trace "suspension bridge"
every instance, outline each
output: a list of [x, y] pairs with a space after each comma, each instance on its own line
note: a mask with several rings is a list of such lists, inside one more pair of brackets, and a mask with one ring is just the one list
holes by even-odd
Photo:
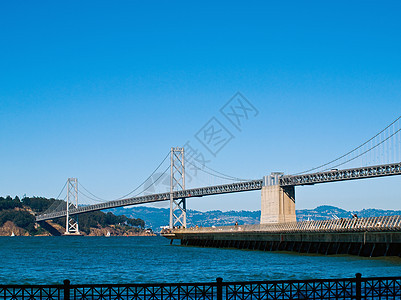
[[[326, 163], [310, 169], [290, 175], [276, 172], [258, 179], [250, 180], [243, 179], [225, 174], [204, 165], [200, 165], [193, 157], [185, 155], [183, 147], [172, 148], [153, 173], [134, 190], [120, 198], [108, 201], [98, 197], [80, 184], [76, 178], [69, 178], [57, 198], [66, 190], [64, 201], [55, 201], [49, 209], [36, 217], [37, 222], [66, 217], [66, 234], [79, 234], [77, 218], [79, 214], [125, 206], [165, 201], [170, 201], [170, 217], [169, 224], [170, 228], [177, 226], [186, 228], [186, 200], [190, 198], [232, 193], [261, 190], [262, 197], [261, 224], [271, 224], [295, 222], [295, 187], [298, 186], [390, 176], [401, 175], [401, 116], [360, 145], [340, 156]], [[216, 177], [235, 182], [192, 188], [185, 188], [186, 171], [189, 167]], [[169, 191], [149, 193], [160, 181], [169, 179]], [[84, 206], [78, 204], [78, 192], [99, 203]], [[170, 163], [164, 172], [156, 173], [169, 158], [170, 156]], [[141, 191], [136, 195], [130, 196], [137, 191]]]

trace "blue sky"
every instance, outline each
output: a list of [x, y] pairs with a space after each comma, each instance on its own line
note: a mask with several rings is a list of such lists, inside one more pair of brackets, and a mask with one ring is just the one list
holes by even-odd
[[[71, 1], [64, 3], [49, 1], [20, 1], [0, 3], [0, 126], [1, 148], [0, 194], [56, 197], [68, 177], [75, 177], [92, 192], [106, 199], [116, 198], [133, 189], [149, 175], [172, 147], [191, 141], [202, 150], [194, 135], [214, 116], [235, 136], [211, 161], [209, 167], [242, 178], [259, 178], [273, 171], [296, 172], [321, 164], [344, 153], [372, 136], [401, 114], [401, 22], [399, 17], [400, 5], [398, 1], [289, 1], [199, 2]], [[371, 207], [401, 209], [400, 177], [297, 188], [297, 208], [309, 208], [324, 204], [335, 205], [348, 209], [359, 209]], [[204, 210], [260, 209], [260, 193], [219, 196], [189, 201], [188, 208]], [[257, 110], [258, 114], [245, 122], [240, 131], [224, 118], [219, 109], [239, 90]]]

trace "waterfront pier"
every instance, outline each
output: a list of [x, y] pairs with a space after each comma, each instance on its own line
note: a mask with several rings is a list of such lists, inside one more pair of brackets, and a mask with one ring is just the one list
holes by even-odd
[[198, 228], [184, 228], [164, 231], [161, 235], [172, 240], [181, 240], [181, 245], [207, 247], [230, 248], [246, 249], [268, 251], [292, 251], [300, 253], [314, 253], [327, 255], [338, 254], [346, 254], [370, 257], [381, 256], [401, 256], [401, 216], [387, 216], [381, 217], [345, 219], [317, 221], [311, 221], [269, 224]]

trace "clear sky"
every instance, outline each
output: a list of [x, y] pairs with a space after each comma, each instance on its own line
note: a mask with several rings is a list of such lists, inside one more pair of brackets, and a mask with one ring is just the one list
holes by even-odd
[[[191, 3], [183, 1], [4, 1], [0, 5], [0, 169], [0, 195], [56, 197], [68, 177], [75, 177], [93, 193], [107, 199], [119, 197], [132, 190], [150, 174], [172, 146], [180, 146], [189, 141], [209, 158], [211, 168], [242, 178], [259, 178], [273, 171], [296, 172], [327, 162], [365, 141], [401, 114], [401, 5], [399, 1], [207, 1]], [[401, 209], [401, 177], [296, 188], [297, 208], [311, 208], [325, 204], [339, 206], [346, 209], [379, 208]], [[247, 193], [190, 200], [187, 207], [202, 210], [260, 209], [260, 192]], [[230, 133], [223, 148], [208, 152], [195, 136], [210, 120], [220, 122]], [[225, 105], [237, 91], [247, 98], [254, 109], [238, 128], [223, 115]]]

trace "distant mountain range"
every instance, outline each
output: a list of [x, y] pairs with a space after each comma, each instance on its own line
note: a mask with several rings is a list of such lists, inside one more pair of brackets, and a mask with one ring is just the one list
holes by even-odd
[[[198, 225], [203, 227], [218, 226], [224, 226], [233, 225], [237, 220], [240, 225], [245, 224], [258, 224], [260, 221], [260, 211], [230, 211], [224, 212], [217, 210], [204, 212], [193, 210], [187, 210], [187, 227]], [[349, 211], [333, 206], [320, 206], [314, 209], [297, 210], [296, 212], [298, 221], [315, 220], [322, 220], [338, 218], [351, 218], [354, 213], [359, 217], [371, 217], [378, 216], [401, 215], [401, 210], [392, 210], [366, 209], [359, 211]], [[131, 207], [127, 208], [117, 208], [109, 210], [117, 215], [124, 215], [130, 218], [139, 218], [145, 221], [145, 227], [150, 228], [155, 232], [159, 232], [161, 226], [168, 226], [169, 218], [169, 209], [165, 208], [139, 207]]]

